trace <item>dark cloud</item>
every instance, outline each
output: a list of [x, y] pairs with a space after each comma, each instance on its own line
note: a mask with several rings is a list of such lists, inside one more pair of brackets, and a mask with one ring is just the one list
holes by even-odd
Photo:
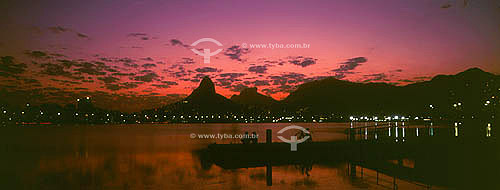
[[178, 83], [174, 81], [161, 81], [162, 84], [173, 85], [178, 85]]
[[[93, 75], [97, 76], [106, 75], [108, 72], [113, 73], [119, 71], [113, 68], [116, 66], [109, 66], [105, 63], [96, 61], [97, 62], [90, 62], [83, 60], [73, 61], [69, 60], [60, 59], [55, 63], [45, 63], [40, 66], [42, 69], [41, 74], [49, 75], [54, 76], [61, 76], [73, 79], [77, 79], [79, 80], [84, 78], [81, 74]], [[83, 61], [79, 63], [78, 61]]]
[[132, 63], [124, 63], [124, 66], [133, 68], [137, 68], [140, 66], [138, 64]]
[[141, 91], [143, 92], [152, 92], [156, 89], [151, 88], [147, 88], [143, 90]]
[[135, 73], [114, 73], [110, 75], [117, 76], [135, 76]]
[[449, 3], [451, 2], [448, 2], [444, 4], [440, 7], [443, 9], [446, 9], [451, 7], [453, 6]]
[[146, 68], [146, 69], [154, 67], [156, 67], [156, 64], [150, 63], [146, 64], [143, 64], [142, 67]]
[[179, 40], [177, 39], [171, 39], [170, 41], [170, 45], [175, 46], [181, 46], [187, 48], [191, 47], [190, 46], [190, 45], [185, 44]]
[[217, 76], [211, 75], [210, 75], [202, 73], [199, 73], [194, 76], [190, 78], [184, 78], [178, 79], [184, 81], [195, 82], [197, 83], [201, 81], [204, 77], [214, 78]]
[[239, 92], [248, 87], [249, 84], [247, 82], [246, 84], [241, 82], [241, 80], [233, 77], [228, 77], [226, 78], [216, 78], [215, 80], [215, 84], [220, 87], [228, 89], [234, 92]]
[[10, 56], [2, 56], [4, 57], [0, 57], [0, 76], [6, 77], [15, 76], [16, 76], [26, 71], [27, 65], [23, 63], [15, 63], [14, 57]]
[[79, 82], [66, 80], [52, 79], [49, 79], [55, 82], [57, 82], [64, 85], [68, 86], [73, 85], [79, 85], [83, 83]]
[[161, 84], [154, 84], [150, 85], [153, 86], [157, 88], [169, 88], [174, 85], [178, 85], [178, 83], [173, 81], [161, 81]]
[[149, 34], [143, 33], [130, 33], [126, 36], [129, 37], [131, 37], [136, 38], [142, 40], [148, 40], [152, 38], [147, 35]]
[[367, 59], [364, 57], [355, 57], [357, 58], [352, 58], [347, 60], [346, 62], [340, 63], [341, 64], [339, 68], [338, 69], [334, 69], [332, 70], [335, 74], [335, 78], [340, 79], [341, 79], [345, 78], [347, 74], [352, 74], [354, 73], [353, 70], [363, 63], [367, 62]]
[[223, 73], [218, 75], [219, 77], [223, 77], [221, 78], [216, 78], [216, 85], [225, 88], [233, 88], [233, 84], [238, 81], [243, 81], [240, 79], [239, 78], [246, 75], [245, 73]]
[[363, 75], [363, 82], [374, 82], [389, 81], [388, 76], [384, 73], [375, 73], [377, 74], [373, 74]]
[[105, 70], [109, 72], [114, 73], [118, 72], [118, 70], [111, 68], [106, 68]]
[[294, 84], [302, 82], [306, 79], [306, 76], [303, 74], [299, 73], [295, 73], [291, 72], [293, 73], [289, 73], [283, 74], [278, 76], [278, 75], [269, 76], [268, 78], [271, 79], [273, 85], [281, 85], [290, 84]]
[[133, 77], [133, 80], [145, 82], [152, 82], [154, 79], [155, 81], [159, 80], [160, 76], [159, 76], [155, 73], [149, 73], [141, 76], [137, 76]]
[[242, 61], [241, 56], [246, 54], [249, 53], [249, 49], [247, 48], [241, 48], [241, 47], [237, 45], [233, 45], [225, 50], [224, 55], [228, 56], [229, 58], [233, 60]]
[[252, 66], [248, 68], [249, 73], [250, 72], [259, 73], [266, 73], [267, 69], [267, 66], [263, 65], [265, 66]]
[[93, 83], [95, 81], [93, 80], [88, 80], [84, 79], [83, 81], [82, 79], [82, 82], [89, 83]]
[[106, 84], [105, 87], [110, 90], [115, 91], [123, 89], [128, 89], [137, 88], [139, 84], [143, 84], [142, 83], [132, 82], [124, 82], [126, 83], [112, 84]]
[[409, 83], [414, 83], [415, 81], [407, 79], [401, 79], [397, 81], [400, 81], [398, 82]]
[[296, 89], [297, 86], [304, 83], [313, 81], [317, 80], [321, 80], [330, 77], [328, 76], [321, 76], [307, 77], [304, 74], [291, 72], [292, 73], [286, 73], [279, 75], [274, 75], [266, 77], [270, 80], [256, 80], [251, 83], [255, 85], [256, 86], [272, 86], [270, 85], [274, 86], [263, 90], [266, 94], [284, 93], [288, 93]]
[[281, 59], [277, 60], [270, 60], [267, 58], [259, 58], [256, 60], [260, 63], [264, 63], [267, 66], [283, 65], [287, 62]]
[[136, 64], [136, 60], [126, 57], [122, 58], [121, 58], [114, 60], [114, 62], [118, 62], [123, 64], [124, 66], [134, 68], [138, 68], [139, 66], [140, 65]]
[[215, 79], [216, 81], [216, 85], [219, 86], [226, 88], [230, 86], [232, 83], [233, 81], [234, 83], [234, 79], [228, 78], [219, 78]]
[[316, 64], [317, 59], [311, 58], [312, 57], [295, 56], [297, 57], [289, 57], [289, 58], [288, 62], [294, 65], [299, 65], [297, 66], [305, 67]]
[[257, 80], [250, 82], [255, 86], [267, 86], [269, 85], [269, 81], [267, 80]]
[[60, 26], [54, 26], [46, 28], [51, 32], [55, 34], [60, 34], [70, 32], [68, 33], [73, 33], [75, 35], [80, 38], [84, 38], [86, 39], [90, 38], [86, 35], [82, 33], [76, 31], [72, 29]]
[[66, 32], [71, 31], [70, 29], [59, 26], [51, 26], [53, 27], [48, 27], [49, 31], [50, 31], [57, 34]]
[[120, 80], [119, 78], [108, 76], [104, 77], [98, 77], [97, 79], [104, 82], [105, 83], [114, 83]]
[[68, 71], [66, 71], [63, 65], [48, 63], [46, 63], [41, 65], [42, 70], [41, 73], [42, 74], [53, 76], [59, 76], [74, 79], [81, 79], [83, 78], [79, 75], [75, 75], [72, 73]]
[[141, 58], [141, 60], [146, 61], [154, 61], [151, 57], [147, 57], [145, 58]]
[[390, 71], [391, 72], [403, 72], [403, 70], [401, 69], [398, 69]]
[[73, 70], [78, 72], [83, 73], [90, 75], [104, 75], [107, 73], [103, 71], [105, 66], [103, 66], [99, 63], [94, 64], [94, 63], [85, 62], [78, 66], [80, 67], [76, 69]]
[[216, 85], [219, 86], [226, 88], [227, 88], [233, 84], [234, 82], [241, 81], [240, 79], [234, 78], [219, 78], [215, 79], [216, 81]]
[[221, 77], [223, 77], [236, 78], [241, 77], [246, 75], [246, 73], [223, 73], [218, 75]]
[[63, 59], [59, 59], [61, 60], [56, 60], [65, 68], [70, 68], [74, 66], [78, 65], [76, 61], [67, 60]]
[[344, 79], [346, 77], [346, 73], [341, 72], [337, 72], [336, 74], [335, 72], [334, 78], [339, 79]]
[[195, 71], [198, 72], [202, 73], [213, 72], [219, 72], [221, 71], [216, 68], [208, 67], [203, 67], [201, 68], [196, 68]]
[[171, 66], [167, 69], [164, 69], [163, 71], [170, 74], [170, 75], [174, 77], [179, 78], [183, 77], [188, 76], [193, 73], [194, 73], [194, 71], [188, 70], [185, 69], [183, 65], [179, 64], [175, 64]]
[[177, 63], [184, 64], [194, 64], [197, 63], [193, 60], [195, 59], [189, 58], [182, 58], [181, 61], [180, 61]]
[[240, 92], [247, 88], [249, 88], [249, 87], [243, 84], [235, 84], [237, 85], [232, 85], [230, 88], [231, 91], [236, 92]]
[[315, 77], [311, 77], [304, 79], [304, 82], [309, 82], [318, 80], [322, 80], [330, 77], [332, 76], [313, 76]]
[[110, 58], [102, 57], [101, 58], [97, 58], [100, 60], [106, 62], [113, 62], [114, 60]]
[[29, 85], [34, 84], [41, 84], [39, 80], [30, 78], [24, 78], [21, 80], [23, 80], [25, 84], [31, 84]]
[[347, 60], [346, 62], [340, 63], [341, 64], [340, 68], [332, 70], [332, 71], [337, 72], [348, 72], [355, 69], [357, 67], [362, 63], [368, 62], [367, 61], [367, 59], [363, 57], [355, 57], [357, 58], [352, 58]]
[[265, 94], [270, 95], [278, 93], [289, 93], [295, 90], [296, 88], [295, 86], [289, 85], [281, 85], [275, 88], [267, 88], [262, 90]]
[[202, 78], [207, 77], [207, 76], [211, 78], [213, 78], [209, 76], [209, 75], [201, 73], [199, 73], [195, 75], [191, 81], [194, 82], [200, 82]]
[[77, 33], [77, 36], [81, 38], [90, 38], [86, 35], [81, 33]]
[[26, 51], [25, 54], [32, 58], [41, 59], [43, 59], [50, 58], [47, 53], [42, 51], [36, 50], [32, 51]]
[[171, 86], [172, 85], [160, 84], [153, 84], [150, 86], [153, 86], [157, 88], [170, 88]]

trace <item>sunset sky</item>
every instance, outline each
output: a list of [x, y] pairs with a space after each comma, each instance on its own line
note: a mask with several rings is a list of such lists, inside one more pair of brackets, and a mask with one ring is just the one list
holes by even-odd
[[[472, 67], [478, 67], [488, 72], [500, 74], [500, 0], [468, 0], [368, 1], [356, 0], [334, 1], [161, 1], [143, 0], [139, 1], [119, 0], [77, 1], [20, 1], [0, 2], [0, 20], [3, 25], [0, 34], [0, 92], [10, 94], [16, 101], [51, 102], [67, 102], [84, 95], [95, 97], [105, 107], [133, 111], [175, 101], [187, 95], [199, 84], [200, 78], [206, 75], [210, 76], [216, 85], [217, 92], [228, 97], [247, 87], [257, 87], [261, 93], [282, 99], [299, 84], [331, 76], [356, 82], [384, 82], [403, 85], [428, 79], [438, 74], [455, 74]], [[203, 63], [203, 58], [191, 51], [191, 44], [200, 38], [212, 38], [222, 43], [222, 47], [209, 43], [202, 43], [194, 48], [224, 49], [212, 58], [210, 63]], [[245, 44], [308, 44], [310, 48], [288, 48], [278, 49], [241, 47]]]

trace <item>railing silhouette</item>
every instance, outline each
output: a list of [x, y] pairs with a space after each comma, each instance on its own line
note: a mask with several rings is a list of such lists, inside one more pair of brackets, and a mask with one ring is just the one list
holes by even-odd
[[[346, 130], [347, 140], [351, 142], [358, 141], [366, 141], [389, 142], [393, 142], [397, 143], [415, 139], [419, 137], [430, 137], [435, 136], [438, 130], [449, 130], [449, 127], [443, 127], [435, 126], [431, 123], [423, 125], [410, 126], [408, 122], [402, 122], [392, 122], [376, 123], [369, 126], [366, 122], [364, 126], [355, 126], [354, 127], [355, 123], [351, 122], [351, 127]], [[456, 132], [457, 137], [459, 132]]]
[[[392, 186], [394, 190], [398, 188], [397, 178], [417, 185], [427, 187], [429, 190], [432, 186], [425, 183], [425, 179], [421, 178], [413, 173], [419, 173], [414, 168], [410, 168], [402, 166], [402, 160], [407, 154], [406, 146], [402, 145], [410, 142], [414, 144], [434, 136], [438, 130], [448, 131], [449, 127], [441, 127], [435, 126], [431, 123], [420, 125], [410, 126], [408, 122], [400, 121], [398, 122], [386, 122], [380, 123], [376, 122], [371, 124], [367, 123], [361, 123], [365, 126], [354, 126], [359, 123], [350, 122], [350, 127], [345, 131], [348, 140], [354, 148], [353, 150], [354, 158], [349, 164], [348, 171], [349, 175], [355, 177], [359, 171], [362, 178], [363, 176], [363, 169], [375, 170], [377, 186], [379, 183], [379, 173], [392, 177]], [[385, 159], [395, 159], [398, 164], [391, 164]], [[388, 147], [391, 150], [380, 150]], [[450, 134], [445, 131], [444, 135]]]

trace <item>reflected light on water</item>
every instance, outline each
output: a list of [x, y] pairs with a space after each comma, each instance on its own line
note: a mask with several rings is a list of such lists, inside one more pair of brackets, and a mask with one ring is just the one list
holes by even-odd
[[486, 131], [486, 137], [491, 137], [491, 123], [488, 123], [487, 126], [487, 131], [486, 129], [487, 133]]

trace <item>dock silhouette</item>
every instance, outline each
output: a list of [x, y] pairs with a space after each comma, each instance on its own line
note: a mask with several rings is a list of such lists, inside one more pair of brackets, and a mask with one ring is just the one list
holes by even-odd
[[[243, 168], [266, 167], [267, 171], [267, 185], [272, 186], [272, 166], [297, 165], [312, 169], [312, 165], [329, 165], [348, 164], [348, 176], [363, 178], [363, 170], [371, 170], [376, 172], [377, 185], [379, 174], [392, 177], [393, 181], [392, 188], [397, 190], [398, 180], [403, 180], [429, 189], [435, 186], [442, 187], [461, 188], [474, 182], [480, 183], [486, 187], [497, 186], [493, 181], [489, 180], [497, 167], [498, 154], [486, 150], [494, 150], [497, 145], [493, 138], [481, 138], [461, 133], [456, 137], [455, 127], [437, 127], [432, 125], [420, 126], [414, 126], [392, 123], [393, 124], [374, 125], [348, 128], [346, 131], [347, 141], [311, 142], [298, 144], [298, 151], [290, 151], [290, 144], [281, 142], [269, 142], [253, 144], [211, 144], [205, 149], [202, 158], [205, 162], [214, 164], [224, 169], [234, 169]], [[411, 160], [412, 164], [408, 165], [403, 164], [403, 160]], [[468, 171], [474, 172], [474, 176], [467, 175]], [[267, 132], [267, 139], [271, 139], [270, 132]], [[475, 167], [470, 167], [472, 161]]]

